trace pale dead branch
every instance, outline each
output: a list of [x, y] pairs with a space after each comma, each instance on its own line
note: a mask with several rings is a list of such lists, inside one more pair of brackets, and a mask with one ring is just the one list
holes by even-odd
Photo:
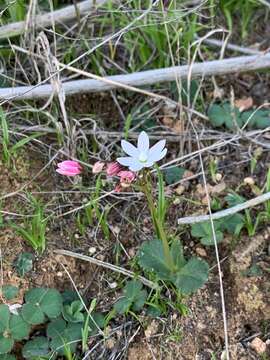
[[[121, 88], [133, 91], [134, 87], [157, 84], [158, 83], [175, 81], [176, 76], [183, 79], [187, 78], [189, 75], [193, 78], [209, 76], [213, 76], [252, 71], [270, 68], [270, 53], [258, 55], [238, 57], [221, 60], [208, 61], [200, 63], [192, 63], [192, 70], [190, 65], [185, 65], [145, 71], [132, 73], [125, 75], [117, 75], [105, 77], [101, 77], [88, 72], [80, 71], [75, 68], [61, 64], [70, 70], [79, 72], [83, 75], [87, 74], [90, 79], [86, 79], [64, 82], [63, 89], [66, 95], [70, 95], [78, 93], [98, 92], [111, 90], [117, 88]], [[0, 99], [7, 100], [11, 100], [17, 97], [19, 100], [47, 98], [53, 93], [53, 87], [49, 84], [37, 86], [21, 86], [13, 88], [4, 88], [0, 89]]]
[[75, 253], [71, 251], [65, 250], [55, 250], [54, 252], [57, 254], [68, 256], [89, 262], [95, 265], [101, 266], [108, 269], [122, 274], [131, 278], [138, 278], [144, 285], [153, 289], [157, 289], [158, 285], [152, 282], [141, 276], [136, 275], [134, 272], [130, 271], [118, 266], [96, 259], [95, 258], [80, 254]]
[[267, 192], [266, 194], [260, 195], [255, 198], [252, 199], [245, 202], [221, 211], [214, 213], [210, 216], [211, 215], [203, 215], [186, 217], [178, 219], [178, 223], [179, 225], [186, 224], [192, 224], [207, 221], [209, 221], [211, 217], [214, 220], [220, 219], [234, 214], [239, 212], [248, 208], [250, 208], [270, 200], [270, 192]]
[[[50, 27], [53, 21], [56, 23], [65, 23], [76, 18], [78, 13], [82, 15], [95, 11], [97, 6], [100, 6], [106, 2], [106, 0], [85, 0], [75, 5], [77, 6], [71, 5], [66, 7], [52, 12], [41, 15], [36, 16], [33, 20], [35, 24], [36, 29]], [[12, 23], [0, 27], [0, 39], [4, 39], [16, 36], [24, 33], [26, 28], [27, 22], [25, 21], [18, 22]]]

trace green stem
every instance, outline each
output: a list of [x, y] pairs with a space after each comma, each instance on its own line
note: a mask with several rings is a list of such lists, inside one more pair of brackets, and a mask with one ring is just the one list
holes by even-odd
[[161, 240], [163, 245], [163, 249], [165, 258], [168, 268], [172, 271], [174, 271], [174, 264], [173, 259], [171, 255], [169, 246], [166, 234], [162, 223], [158, 217], [151, 190], [148, 180], [144, 176], [144, 180], [145, 180], [141, 186], [142, 190], [145, 195], [147, 199], [148, 205], [151, 215], [154, 226], [157, 234]]

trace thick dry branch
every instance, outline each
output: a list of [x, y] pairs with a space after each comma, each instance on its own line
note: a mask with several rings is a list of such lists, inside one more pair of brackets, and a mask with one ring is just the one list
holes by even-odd
[[129, 277], [134, 278], [138, 278], [144, 285], [153, 289], [157, 289], [158, 285], [147, 279], [141, 276], [136, 275], [134, 272], [125, 269], [97, 259], [84, 255], [75, 253], [71, 251], [65, 250], [55, 250], [54, 252], [57, 254], [68, 256], [82, 260], [89, 262], [96, 265], [101, 266], [108, 269], [122, 274]]
[[186, 217], [178, 219], [178, 223], [179, 225], [186, 224], [192, 224], [201, 222], [208, 221], [212, 218], [214, 220], [215, 220], [229, 216], [251, 207], [253, 207], [269, 200], [270, 200], [270, 192], [268, 192], [264, 194], [240, 204], [218, 212], [214, 213], [210, 216], [211, 215], [205, 215]]
[[[185, 79], [190, 73], [193, 78], [216, 75], [222, 75], [239, 72], [245, 72], [270, 68], [270, 53], [251, 56], [246, 56], [220, 60], [209, 61], [201, 63], [195, 63], [191, 65], [185, 65], [145, 71], [122, 75], [115, 75], [102, 78], [89, 73], [89, 77], [95, 77], [99, 79], [86, 79], [73, 81], [63, 82], [62, 87], [66, 95], [70, 95], [78, 93], [98, 92], [111, 90], [117, 88], [127, 88], [129, 85], [135, 87], [155, 84], [165, 82], [175, 81], [177, 77]], [[50, 97], [53, 91], [52, 85], [31, 86], [23, 86], [11, 88], [4, 88], [0, 89], [0, 99], [10, 100], [14, 97], [21, 100], [31, 99], [31, 100]]]
[[[55, 11], [34, 17], [33, 20], [37, 29], [42, 28], [50, 27], [54, 23], [65, 23], [76, 18], [78, 14], [83, 15], [90, 13], [98, 6], [102, 5], [107, 0], [85, 0], [75, 5], [77, 6], [71, 5], [66, 7]], [[25, 20], [19, 22], [11, 23], [0, 27], [0, 39], [4, 39], [9, 37], [13, 37], [24, 33], [26, 24]]]

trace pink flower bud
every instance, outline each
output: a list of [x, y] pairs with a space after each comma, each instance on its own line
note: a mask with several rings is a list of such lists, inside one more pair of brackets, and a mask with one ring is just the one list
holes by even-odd
[[82, 168], [80, 164], [78, 162], [70, 160], [66, 160], [57, 164], [58, 168], [56, 170], [59, 174], [69, 176], [75, 176], [81, 173], [82, 172]]
[[119, 184], [117, 184], [114, 190], [114, 191], [118, 193], [122, 191], [122, 186]]
[[102, 172], [103, 169], [105, 165], [105, 163], [100, 161], [98, 161], [93, 165], [92, 172], [93, 174], [97, 174], [101, 172]]
[[128, 187], [135, 179], [136, 178], [136, 174], [132, 171], [120, 171], [118, 174], [118, 175], [120, 178], [120, 184], [124, 187]]
[[107, 166], [106, 171], [108, 176], [114, 176], [118, 175], [118, 173], [124, 168], [117, 162], [110, 162], [112, 163], [108, 163]]

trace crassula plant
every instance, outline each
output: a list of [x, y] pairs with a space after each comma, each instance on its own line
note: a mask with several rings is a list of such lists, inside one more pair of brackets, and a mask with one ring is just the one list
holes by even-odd
[[[151, 147], [149, 137], [146, 132], [142, 131], [138, 136], [137, 147], [125, 140], [121, 140], [121, 147], [127, 156], [117, 158], [115, 162], [107, 163], [99, 161], [93, 165], [93, 174], [98, 174], [104, 171], [107, 176], [111, 176], [119, 179], [114, 191], [119, 192], [131, 187], [144, 193], [147, 202], [155, 232], [155, 238], [151, 241], [144, 242], [141, 246], [138, 253], [138, 262], [145, 272], [155, 274], [157, 279], [169, 282], [174, 285], [178, 292], [182, 294], [188, 294], [195, 291], [199, 288], [207, 281], [209, 268], [208, 263], [198, 257], [193, 257], [187, 260], [184, 256], [181, 241], [170, 234], [166, 225], [166, 213], [168, 206], [165, 196], [165, 191], [163, 177], [162, 173], [156, 164], [167, 155], [166, 140], [160, 140]], [[66, 163], [71, 166], [69, 173], [66, 166], [64, 175], [75, 176], [77, 172], [76, 169], [81, 172], [83, 168], [68, 161]], [[154, 173], [157, 173], [157, 190], [154, 180]], [[157, 192], [157, 198], [154, 196]]]

